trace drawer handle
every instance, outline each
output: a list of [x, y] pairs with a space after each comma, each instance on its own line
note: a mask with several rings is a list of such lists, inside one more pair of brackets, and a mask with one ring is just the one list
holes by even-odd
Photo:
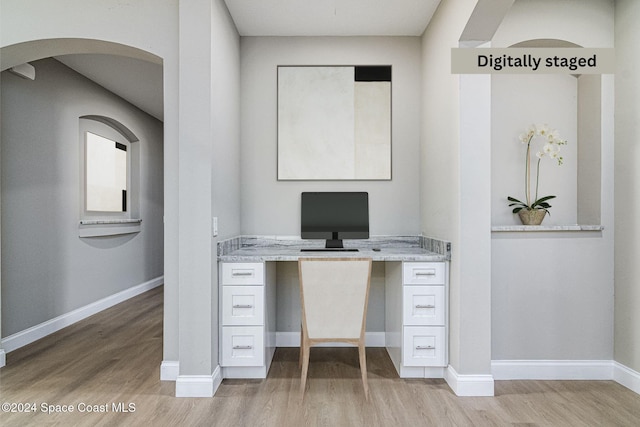
[[246, 309], [253, 308], [253, 305], [247, 304], [236, 304], [238, 305], [233, 305], [233, 308], [236, 309]]
[[233, 277], [246, 277], [253, 276], [253, 272], [251, 271], [233, 271], [232, 274]]
[[415, 308], [420, 309], [430, 309], [435, 308], [435, 305], [416, 305]]
[[433, 346], [428, 345], [426, 346], [416, 346], [415, 348], [418, 350], [431, 350], [436, 348]]
[[436, 270], [434, 269], [428, 269], [430, 270], [426, 270], [416, 271], [415, 274], [417, 276], [435, 276], [436, 274]]
[[253, 349], [253, 346], [247, 345], [236, 345], [238, 346], [233, 346], [233, 349], [236, 350], [249, 350]]

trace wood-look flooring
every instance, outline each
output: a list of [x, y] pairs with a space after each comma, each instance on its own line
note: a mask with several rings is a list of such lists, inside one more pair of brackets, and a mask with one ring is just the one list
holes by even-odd
[[[359, 426], [640, 426], [640, 396], [613, 381], [495, 381], [496, 397], [456, 397], [443, 380], [399, 379], [384, 349], [367, 348], [367, 358], [370, 393], [369, 402], [365, 400], [359, 373], [357, 348], [312, 348], [307, 391], [303, 403], [299, 398], [298, 348], [279, 348], [267, 380], [224, 380], [214, 398], [174, 398], [175, 383], [159, 381], [159, 368], [162, 358], [162, 288], [157, 288], [89, 318], [37, 342], [7, 354], [7, 365], [0, 370], [0, 403], [36, 404], [36, 411], [29, 413], [0, 412], [0, 426]], [[50, 405], [72, 405], [75, 412], [46, 414], [42, 410], [42, 403]], [[78, 412], [83, 404], [98, 410], [107, 408], [109, 412]], [[131, 409], [135, 412], [114, 412], [113, 404]]]

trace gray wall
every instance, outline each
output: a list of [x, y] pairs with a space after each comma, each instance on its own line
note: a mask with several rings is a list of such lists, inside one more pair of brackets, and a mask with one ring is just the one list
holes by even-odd
[[[35, 81], [25, 80], [6, 72], [2, 73], [2, 254], [2, 336], [5, 337], [159, 276], [163, 275], [163, 140], [162, 123], [151, 117], [52, 59], [33, 62], [37, 76]], [[80, 178], [79, 117], [84, 115], [101, 115], [114, 118], [129, 127], [138, 137], [141, 151], [140, 174], [141, 189], [140, 206], [143, 230], [139, 233], [122, 236], [82, 239], [78, 235]]]
[[[242, 180], [241, 221], [243, 234], [278, 235], [300, 235], [300, 192], [305, 191], [368, 191], [370, 200], [370, 231], [372, 235], [415, 234], [420, 233], [419, 196], [420, 181], [419, 146], [421, 67], [420, 37], [335, 37], [327, 38], [305, 37], [242, 37], [241, 42], [241, 158]], [[277, 181], [277, 65], [375, 65], [392, 65], [392, 181]]]
[[638, 244], [640, 240], [640, 193], [638, 189], [640, 157], [638, 146], [640, 139], [640, 86], [638, 77], [640, 73], [640, 57], [637, 52], [640, 41], [640, 31], [637, 24], [640, 19], [640, 3], [635, 0], [616, 1], [616, 32], [615, 36], [616, 54], [616, 110], [615, 181], [616, 185], [615, 198], [616, 202], [615, 209], [616, 232], [615, 237], [615, 341], [614, 357], [616, 361], [638, 372], [640, 371], [640, 265], [638, 261], [640, 254], [640, 248]]

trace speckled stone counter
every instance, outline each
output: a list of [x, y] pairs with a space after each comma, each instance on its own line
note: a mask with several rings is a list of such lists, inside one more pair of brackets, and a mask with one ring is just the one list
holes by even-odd
[[296, 261], [301, 257], [368, 257], [375, 261], [404, 261], [427, 262], [446, 261], [450, 259], [450, 243], [419, 236], [386, 236], [374, 237], [364, 240], [344, 240], [345, 248], [355, 248], [359, 251], [316, 251], [312, 249], [322, 249], [325, 241], [317, 240], [304, 240], [293, 237], [263, 236], [241, 236], [218, 243], [218, 260], [224, 262]]

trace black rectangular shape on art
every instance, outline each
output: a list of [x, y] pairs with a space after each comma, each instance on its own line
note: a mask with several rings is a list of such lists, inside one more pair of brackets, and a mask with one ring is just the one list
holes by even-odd
[[391, 81], [391, 66], [355, 66], [355, 81], [373, 82], [378, 81]]

